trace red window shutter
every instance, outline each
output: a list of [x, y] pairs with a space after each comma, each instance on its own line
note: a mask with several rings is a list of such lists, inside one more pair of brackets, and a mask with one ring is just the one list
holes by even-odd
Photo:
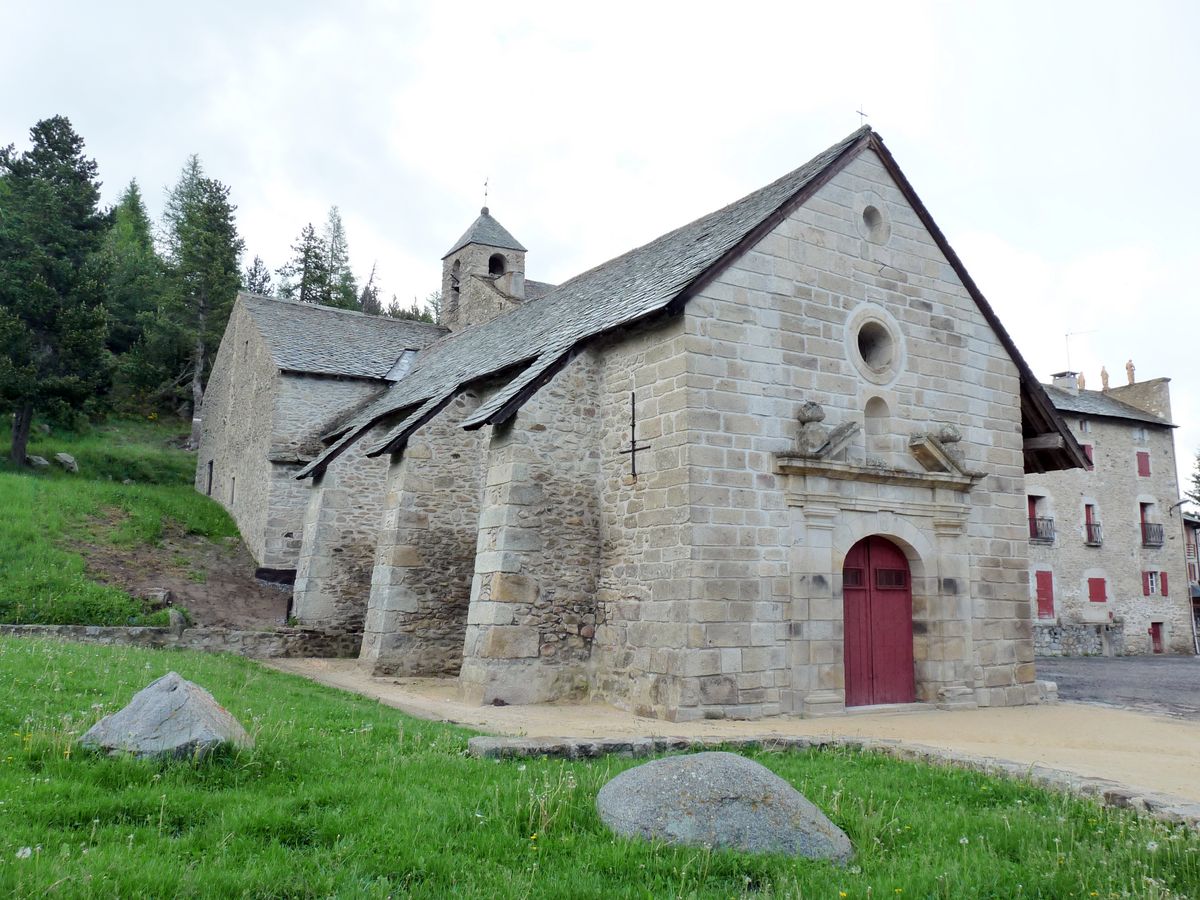
[[1144, 570], [1142, 574], [1143, 588], [1143, 595], [1148, 597], [1151, 593], [1150, 582], [1151, 573]]
[[1150, 476], [1150, 454], [1146, 451], [1137, 451], [1137, 469], [1139, 477], [1146, 477]]
[[1039, 618], [1053, 618], [1054, 614], [1053, 593], [1053, 574], [1048, 571], [1036, 571], [1036, 589]]
[[1168, 572], [1160, 572], [1161, 595], [1165, 597], [1168, 596]]
[[1088, 463], [1088, 470], [1094, 469], [1093, 446], [1090, 444], [1082, 444], [1081, 447]]
[[1104, 578], [1088, 578], [1089, 601], [1094, 602], [1106, 602], [1106, 587]]

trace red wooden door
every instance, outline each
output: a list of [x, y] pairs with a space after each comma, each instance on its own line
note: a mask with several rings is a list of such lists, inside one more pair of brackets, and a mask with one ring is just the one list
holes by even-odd
[[844, 619], [844, 663], [847, 706], [910, 702], [915, 701], [915, 684], [913, 660], [912, 599], [908, 562], [902, 551], [886, 539], [872, 536], [857, 543], [846, 556], [843, 573]]
[[1160, 654], [1164, 652], [1163, 643], [1163, 634], [1162, 632], [1163, 626], [1161, 622], [1151, 622], [1150, 633], [1153, 653]]

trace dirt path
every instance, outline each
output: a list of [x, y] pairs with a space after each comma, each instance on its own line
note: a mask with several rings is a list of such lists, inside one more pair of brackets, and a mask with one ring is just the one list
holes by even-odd
[[256, 563], [242, 542], [235, 538], [216, 540], [186, 533], [177, 526], [167, 525], [157, 546], [119, 546], [101, 541], [75, 543], [72, 548], [83, 555], [88, 576], [98, 582], [119, 587], [133, 597], [156, 597], [156, 592], [169, 591], [173, 606], [186, 608], [195, 624], [244, 628], [261, 628], [285, 624], [291, 589], [268, 584], [254, 578]]
[[547, 704], [530, 706], [476, 707], [460, 702], [453, 679], [375, 678], [364, 673], [354, 660], [302, 660], [271, 660], [271, 667], [376, 699], [418, 717], [448, 721], [496, 734], [541, 737], [650, 736], [743, 736], [779, 734], [884, 738], [928, 745], [964, 753], [1042, 765], [1200, 802], [1200, 723], [1130, 711], [1070, 703], [1039, 706], [950, 711], [923, 708], [918, 711], [872, 713], [821, 719], [779, 718], [755, 721], [710, 720], [680, 724], [635, 716], [603, 704]]

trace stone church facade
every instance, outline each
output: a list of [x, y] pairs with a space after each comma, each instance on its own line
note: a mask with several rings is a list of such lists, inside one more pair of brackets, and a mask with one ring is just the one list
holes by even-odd
[[[591, 695], [643, 714], [675, 719], [834, 714], [852, 706], [914, 701], [954, 706], [1035, 702], [1025, 474], [1085, 465], [1082, 451], [877, 134], [864, 128], [768, 187], [556, 287], [524, 281], [524, 248], [485, 211], [443, 261], [447, 336], [416, 355], [409, 374], [324, 429], [322, 447], [297, 475], [311, 484], [296, 586], [295, 613], [308, 624], [364, 623], [362, 662], [378, 673], [454, 675], [475, 702], [525, 703]], [[343, 564], [334, 547], [373, 542], [369, 591], [346, 592], [325, 576]]]

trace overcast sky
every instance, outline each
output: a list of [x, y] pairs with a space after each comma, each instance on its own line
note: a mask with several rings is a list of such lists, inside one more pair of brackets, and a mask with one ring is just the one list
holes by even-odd
[[1139, 2], [849, 3], [563, 3], [203, 2], [0, 2], [0, 142], [26, 146], [29, 126], [50, 114], [67, 114], [99, 163], [106, 203], [137, 177], [155, 217], [187, 154], [198, 153], [208, 173], [230, 185], [247, 251], [278, 268], [301, 227], [340, 206], [359, 280], [377, 263], [382, 288], [408, 302], [440, 287], [440, 257], [478, 213], [487, 177], [491, 211], [528, 249], [528, 277], [557, 282], [725, 204], [793, 169], [858, 126], [860, 108], [887, 144], [1040, 378], [1068, 367], [1082, 369], [1095, 389], [1104, 364], [1119, 385], [1131, 357], [1139, 379], [1171, 376], [1181, 475], [1187, 479], [1200, 438], [1200, 383], [1192, 350], [1200, 329], [1200, 296], [1194, 288], [1200, 242], [1197, 99], [1200, 94], [1200, 4]]

